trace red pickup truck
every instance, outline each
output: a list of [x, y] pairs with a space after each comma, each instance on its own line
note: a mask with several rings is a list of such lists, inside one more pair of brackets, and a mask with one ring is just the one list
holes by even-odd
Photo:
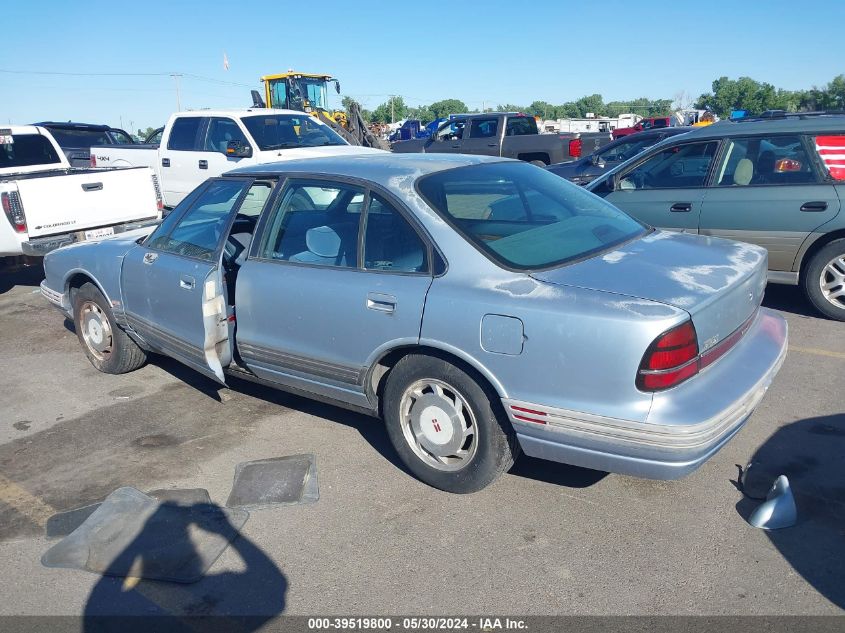
[[671, 125], [671, 117], [668, 116], [664, 117], [656, 117], [642, 118], [635, 126], [615, 129], [612, 132], [613, 139], [617, 139], [638, 132], [655, 128], [670, 127]]

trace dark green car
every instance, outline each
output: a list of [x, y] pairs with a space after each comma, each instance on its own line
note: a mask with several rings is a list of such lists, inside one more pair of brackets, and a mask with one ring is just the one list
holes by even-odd
[[831, 318], [845, 321], [845, 213], [840, 213], [845, 199], [845, 115], [811, 113], [717, 123], [664, 141], [626, 162], [586, 187], [641, 221], [659, 228], [727, 238], [759, 245], [769, 249], [769, 282], [801, 285], [815, 308]]

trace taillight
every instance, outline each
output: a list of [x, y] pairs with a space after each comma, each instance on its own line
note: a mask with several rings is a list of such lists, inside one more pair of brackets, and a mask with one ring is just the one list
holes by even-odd
[[691, 320], [686, 322], [660, 335], [650, 346], [643, 357], [637, 376], [637, 387], [644, 391], [657, 391], [670, 388], [697, 374], [699, 370], [699, 363], [697, 335]]
[[95, 154], [91, 153], [90, 156], [90, 166], [93, 167], [97, 167], [96, 157]]
[[580, 158], [582, 151], [582, 142], [580, 138], [569, 140], [569, 155], [573, 158]]
[[3, 192], [0, 196], [0, 200], [4, 212], [9, 222], [17, 233], [23, 233], [27, 230], [25, 214], [17, 192]]

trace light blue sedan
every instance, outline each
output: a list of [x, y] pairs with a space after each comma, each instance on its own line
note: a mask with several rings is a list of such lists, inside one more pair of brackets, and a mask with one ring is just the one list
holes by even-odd
[[784, 360], [787, 344], [786, 322], [760, 305], [766, 282], [766, 251], [755, 246], [713, 238], [660, 232], [640, 224], [605, 201], [544, 170], [518, 161], [459, 155], [385, 154], [285, 162], [246, 168], [206, 182], [187, 197], [157, 228], [62, 248], [47, 255], [42, 293], [72, 319], [87, 358], [103, 373], [124, 373], [142, 366], [150, 352], [167, 354], [222, 384], [231, 375], [380, 416], [399, 456], [413, 473], [432, 486], [458, 493], [480, 490], [511, 466], [518, 452], [558, 462], [651, 478], [674, 479], [693, 471], [729, 441], [751, 415]]

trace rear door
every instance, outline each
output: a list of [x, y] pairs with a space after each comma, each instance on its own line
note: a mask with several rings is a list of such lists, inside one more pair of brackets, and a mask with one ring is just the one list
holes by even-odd
[[698, 232], [699, 220], [706, 191], [705, 187], [719, 143], [716, 139], [696, 142], [675, 144], [651, 151], [641, 160], [618, 174], [616, 189], [606, 195], [606, 199], [635, 218], [652, 226], [669, 230], [693, 233]]
[[121, 277], [121, 285], [127, 321], [150, 345], [221, 383], [224, 379], [222, 368], [230, 362], [229, 327], [224, 282], [220, 264], [222, 244], [228, 235], [229, 226], [251, 183], [251, 179], [221, 179], [211, 181], [193, 195], [183, 211], [171, 214], [143, 244], [131, 250], [124, 259]]
[[799, 249], [809, 234], [839, 213], [840, 203], [832, 182], [824, 179], [813, 159], [814, 148], [810, 139], [796, 134], [730, 138], [726, 139], [703, 206], [700, 221], [700, 233], [753, 243], [767, 248], [769, 252], [769, 270], [792, 271]]
[[383, 349], [418, 342], [425, 297], [432, 280], [429, 249], [417, 229], [397, 203], [354, 184], [335, 180], [289, 180], [266, 221], [262, 236], [240, 271], [236, 292], [238, 321], [237, 348], [246, 365], [256, 374], [269, 380], [368, 407], [367, 389], [364, 382], [367, 369]]
[[202, 149], [204, 140], [201, 133], [205, 128], [203, 116], [179, 116], [174, 119], [167, 135], [166, 144], [160, 147], [159, 152], [161, 184], [165, 206], [173, 207], [179, 203], [198, 185], [207, 177], [204, 172], [200, 172], [198, 164], [198, 154]]
[[489, 118], [475, 118], [469, 119], [468, 133], [468, 137], [462, 139], [461, 144], [461, 151], [464, 153], [496, 156], [500, 156], [500, 142], [499, 117], [491, 117]]

